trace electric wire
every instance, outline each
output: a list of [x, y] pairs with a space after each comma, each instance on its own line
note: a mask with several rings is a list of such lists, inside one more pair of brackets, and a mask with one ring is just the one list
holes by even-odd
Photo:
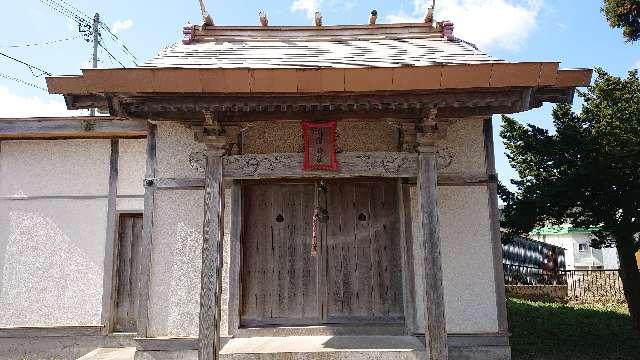
[[3, 78], [14, 81], [21, 84], [35, 88], [43, 91], [47, 92], [49, 91], [45, 88], [40, 86], [23, 80], [19, 78], [15, 77], [2, 73], [0, 73], [0, 78]]
[[124, 68], [126, 68], [126, 67], [122, 62], [112, 55], [112, 54], [106, 47], [105, 48], [101, 42], [98, 42], [98, 44], [111, 58], [117, 62]]
[[[4, 53], [0, 52], [0, 56], [2, 56], [14, 61], [20, 63], [24, 65], [31, 70], [32, 74], [37, 77], [44, 75], [52, 76], [52, 73], [46, 71], [41, 69], [16, 58], [10, 56]], [[33, 71], [34, 69], [41, 72], [41, 74], [40, 75], [36, 75]]]
[[22, 44], [14, 44], [0, 45], [0, 48], [17, 48], [32, 47], [50, 45], [59, 43], [76, 39], [80, 38], [80, 35], [77, 35], [77, 36], [54, 40], [43, 42], [38, 42]]
[[[38, 0], [43, 4], [49, 7], [61, 15], [70, 19], [78, 25], [78, 30], [86, 42], [91, 42], [94, 36], [93, 19], [69, 2], [65, 0]], [[107, 32], [109, 33], [113, 41], [118, 43], [123, 53], [131, 58], [133, 63], [137, 66], [137, 58], [119, 38], [104, 22], [100, 21], [99, 26]], [[109, 57], [117, 62], [123, 67], [125, 67], [121, 61], [115, 57], [104, 42], [98, 29], [98, 44], [109, 56]]]
[[86, 17], [71, 10], [63, 5], [59, 3], [54, 0], [39, 0], [42, 4], [46, 5], [55, 11], [64, 16], [74, 21], [79, 24], [89, 24], [90, 18]]
[[122, 50], [124, 54], [129, 56], [132, 58], [132, 62], [137, 66], [137, 61], [138, 61], [137, 57], [133, 54], [120, 38], [108, 27], [108, 25], [101, 21], [100, 24], [102, 28], [110, 34], [111, 38], [121, 46], [121, 50]]

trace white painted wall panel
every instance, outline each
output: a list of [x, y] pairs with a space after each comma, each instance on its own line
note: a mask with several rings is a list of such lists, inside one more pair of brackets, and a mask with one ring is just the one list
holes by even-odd
[[171, 122], [159, 122], [157, 129], [157, 156], [156, 177], [163, 178], [185, 178], [204, 177], [204, 172], [191, 167], [189, 161], [190, 154], [206, 150], [204, 144], [195, 142], [193, 131], [184, 126], [179, 123]]
[[54, 199], [50, 200], [0, 200], [0, 327], [100, 325], [104, 248], [105, 244], [107, 199], [73, 200]]
[[0, 156], [0, 197], [56, 196], [67, 195], [82, 196], [106, 196], [108, 192], [109, 164], [110, 154], [110, 140], [37, 140], [3, 141]]
[[[152, 259], [149, 312], [149, 336], [198, 336], [200, 279], [204, 190], [167, 190], [156, 192], [155, 201]], [[222, 303], [225, 304], [228, 297], [228, 267], [226, 261], [223, 268], [223, 286]], [[230, 190], [226, 192], [225, 224], [230, 220]], [[224, 257], [228, 259], [229, 251], [228, 242], [229, 226], [225, 226]], [[221, 323], [224, 335], [226, 332], [227, 314], [226, 305], [223, 305]]]
[[144, 195], [144, 189], [143, 182], [145, 177], [146, 167], [146, 139], [119, 139], [118, 179], [117, 192], [119, 196], [126, 195]]
[[[438, 200], [444, 287], [447, 328], [449, 333], [489, 333], [498, 331], [496, 299], [488, 203], [488, 193], [486, 187], [439, 187], [438, 192]], [[420, 242], [422, 232], [417, 215], [418, 213], [417, 194], [414, 186], [411, 193], [414, 223], [413, 230], [415, 242], [414, 253], [419, 254], [423, 251]], [[416, 286], [417, 294], [424, 294], [424, 285], [419, 281], [424, 273], [424, 264], [420, 262], [421, 256], [416, 256]], [[418, 297], [417, 305], [419, 314], [423, 314], [424, 298]], [[419, 327], [424, 328], [424, 316], [418, 316]]]

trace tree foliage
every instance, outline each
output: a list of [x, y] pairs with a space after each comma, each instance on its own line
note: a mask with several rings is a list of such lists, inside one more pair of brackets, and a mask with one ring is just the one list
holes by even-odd
[[604, 0], [604, 4], [602, 10], [610, 26], [616, 28], [620, 28], [623, 30], [623, 34], [627, 41], [633, 42], [640, 39], [640, 0]]
[[640, 275], [634, 254], [640, 249], [638, 235], [640, 231], [640, 82], [637, 71], [632, 71], [625, 80], [609, 74], [597, 68], [597, 80], [583, 93], [579, 93], [584, 101], [581, 113], [574, 113], [569, 104], [558, 104], [553, 111], [553, 123], [556, 129], [555, 133], [533, 125], [523, 125], [511, 118], [504, 116], [500, 135], [504, 140], [509, 160], [520, 177], [512, 182], [517, 192], [512, 193], [501, 185], [498, 192], [505, 203], [503, 227], [507, 229], [509, 235], [526, 235], [536, 226], [569, 222], [574, 226], [587, 228], [598, 227], [592, 245], [596, 247], [616, 246], [619, 254], [623, 284], [635, 325], [640, 331]]

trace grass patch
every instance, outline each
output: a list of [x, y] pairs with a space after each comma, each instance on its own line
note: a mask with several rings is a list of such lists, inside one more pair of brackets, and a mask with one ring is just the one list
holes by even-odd
[[529, 301], [512, 298], [508, 300], [508, 317], [511, 334], [512, 358], [516, 360], [623, 360], [640, 359], [640, 335], [634, 332], [626, 307], [618, 305], [603, 306], [589, 305], [577, 305]]

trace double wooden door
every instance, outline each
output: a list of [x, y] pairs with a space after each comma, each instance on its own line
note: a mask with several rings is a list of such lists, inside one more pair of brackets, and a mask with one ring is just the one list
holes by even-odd
[[[403, 322], [403, 303], [397, 184], [385, 181], [351, 180], [345, 181], [282, 183], [252, 183], [243, 185], [243, 207], [241, 324], [245, 326], [266, 325], [295, 325]], [[327, 216], [314, 221], [318, 209], [326, 209]], [[314, 234], [317, 241], [317, 254], [311, 254]]]

